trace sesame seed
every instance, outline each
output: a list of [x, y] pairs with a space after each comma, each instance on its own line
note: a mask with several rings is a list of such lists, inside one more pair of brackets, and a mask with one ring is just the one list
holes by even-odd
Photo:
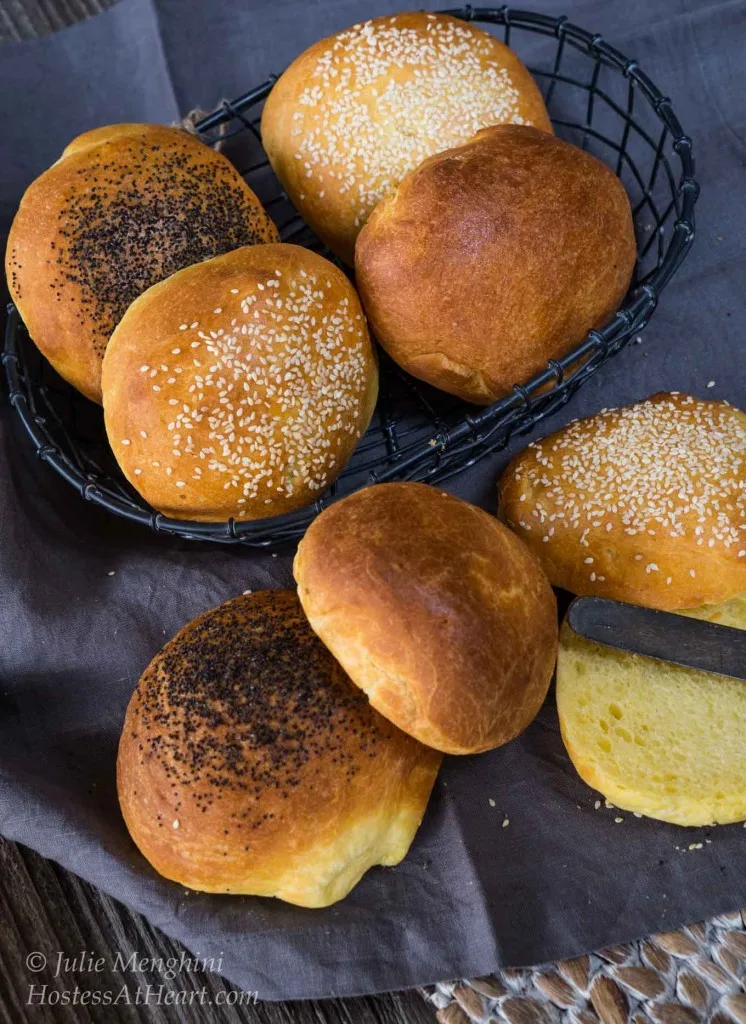
[[[284, 501], [302, 492], [323, 493], [354, 444], [363, 426], [363, 397], [368, 389], [369, 351], [365, 324], [352, 296], [343, 296], [333, 301], [322, 289], [327, 278], [300, 270], [296, 281], [282, 280], [278, 273], [252, 285], [235, 310], [215, 309], [224, 317], [187, 346], [170, 350], [170, 367], [162, 364], [151, 370], [151, 389], [165, 397], [153, 405], [159, 429], [137, 429], [144, 443], [137, 454], [179, 493], [179, 503], [187, 509], [193, 481], [202, 489], [208, 481], [226, 493], [226, 502], [245, 517], [250, 504], [270, 505], [279, 497]], [[164, 407], [169, 409], [168, 435], [171, 466], [150, 457], [161, 450], [161, 418]], [[208, 351], [204, 366], [192, 356], [192, 349], [204, 345]], [[322, 298], [330, 306], [322, 317]]]
[[121, 439], [121, 444], [125, 446], [129, 446], [132, 442], [128, 439]]
[[[520, 112], [520, 100], [498, 43], [480, 30], [439, 17], [427, 19], [424, 39], [396, 17], [363, 22], [329, 39], [316, 56], [288, 130], [295, 148], [294, 156], [307, 184], [298, 197], [323, 199], [329, 191], [344, 197], [356, 228], [363, 224], [373, 207], [398, 184], [406, 174], [433, 153], [463, 143], [483, 127], [499, 123], [526, 123]], [[391, 125], [407, 124], [408, 131], [391, 133]], [[397, 80], [403, 68], [405, 81]]]
[[513, 474], [519, 484], [520, 498], [527, 497], [540, 525], [560, 519], [565, 527], [581, 532], [576, 544], [591, 549], [600, 529], [606, 533], [616, 530], [639, 538], [640, 548], [631, 557], [644, 563], [647, 575], [660, 570], [650, 556], [661, 549], [654, 542], [661, 534], [675, 542], [689, 537], [697, 548], [743, 550], [743, 531], [746, 527], [746, 430], [742, 414], [723, 403], [672, 394], [655, 397], [625, 408], [606, 410], [588, 419], [574, 422], [559, 433], [532, 444], [514, 464]]

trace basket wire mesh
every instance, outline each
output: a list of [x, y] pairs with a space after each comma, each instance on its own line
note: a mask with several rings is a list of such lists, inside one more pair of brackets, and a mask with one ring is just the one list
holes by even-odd
[[[566, 403], [581, 385], [646, 326], [662, 292], [688, 252], [694, 237], [694, 207], [698, 193], [691, 145], [670, 103], [638, 65], [600, 38], [562, 19], [508, 8], [464, 7], [443, 12], [461, 19], [498, 26], [504, 41], [521, 55], [541, 87], [557, 134], [591, 152], [611, 165], [626, 187], [632, 203], [639, 254], [627, 303], [603, 329], [591, 331], [579, 346], [489, 407], [479, 410], [409, 377], [382, 353], [380, 398], [372, 424], [337, 483], [310, 506], [288, 515], [248, 522], [198, 523], [170, 519], [152, 510], [124, 479], [106, 442], [102, 411], [60, 379], [31, 343], [14, 306], [9, 307], [3, 356], [11, 402], [40, 458], [51, 466], [87, 500], [156, 531], [191, 539], [265, 547], [298, 539], [315, 516], [330, 502], [367, 484], [396, 480], [442, 482], [505, 445], [514, 434], [527, 432]], [[261, 107], [277, 78], [273, 77], [195, 123], [194, 130], [232, 159], [278, 225], [282, 240], [308, 246], [332, 258], [295, 211], [273, 175], [260, 142]]]

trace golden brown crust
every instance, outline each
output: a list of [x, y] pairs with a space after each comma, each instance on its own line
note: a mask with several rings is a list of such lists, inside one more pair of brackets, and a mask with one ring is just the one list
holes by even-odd
[[110, 444], [126, 477], [155, 509], [176, 518], [209, 521], [262, 518], [298, 509], [316, 499], [338, 476], [370, 421], [377, 397], [377, 365], [359, 300], [347, 277], [336, 267], [308, 249], [280, 243], [246, 247], [186, 269], [149, 289], [131, 305], [110, 340], [103, 366], [105, 421]]
[[705, 401], [679, 393], [660, 393], [644, 401], [578, 421], [532, 445], [511, 462], [500, 481], [499, 514], [531, 548], [553, 584], [578, 595], [595, 595], [673, 611], [720, 603], [746, 591], [746, 414], [722, 402]]
[[526, 548], [491, 515], [443, 492], [421, 484], [397, 483], [366, 488], [329, 507], [312, 524], [298, 548], [293, 568], [300, 598], [311, 625], [377, 710], [417, 739], [447, 753], [473, 753], [501, 745], [520, 733], [536, 715], [545, 697], [553, 671], [557, 644], [556, 604], [550, 585]]
[[128, 708], [119, 748], [118, 789], [123, 816], [136, 845], [159, 873], [188, 887], [204, 891], [272, 895], [303, 906], [325, 906], [345, 896], [372, 864], [395, 864], [404, 857], [422, 817], [442, 758], [402, 733], [374, 711], [309, 628], [295, 595], [289, 591], [267, 591], [239, 597], [203, 614], [184, 628], [156, 657], [142, 676]]
[[34, 341], [59, 373], [92, 400], [101, 402], [101, 361], [110, 335], [132, 300], [152, 284], [186, 266], [246, 244], [279, 240], [277, 230], [248, 186], [226, 158], [181, 130], [148, 124], [124, 124], [95, 129], [71, 141], [59, 160], [27, 189], [13, 223], [6, 252], [6, 270], [10, 292]]
[[591, 155], [548, 134], [525, 126], [503, 125], [481, 131], [467, 144], [430, 158], [404, 179], [396, 192], [377, 207], [359, 237], [356, 249], [357, 283], [374, 335], [400, 365], [417, 377], [474, 403], [489, 404], [546, 367], [547, 360], [567, 354], [591, 328], [602, 326], [616, 311], [628, 288], [636, 254], [631, 210], [624, 188], [611, 170]]
[[275, 172], [303, 217], [340, 258], [352, 265], [356, 235], [376, 204], [426, 157], [463, 142], [484, 126], [505, 121], [531, 124], [551, 133], [551, 124], [538, 87], [517, 56], [494, 37], [471, 24], [447, 16], [423, 12], [411, 12], [373, 19], [317, 42], [297, 58], [276, 83], [266, 103], [262, 119], [262, 140]]

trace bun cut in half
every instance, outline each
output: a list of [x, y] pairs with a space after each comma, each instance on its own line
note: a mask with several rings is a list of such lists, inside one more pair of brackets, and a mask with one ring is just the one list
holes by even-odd
[[127, 479], [154, 508], [175, 518], [208, 521], [261, 518], [295, 510], [313, 501], [336, 479], [368, 425], [375, 406], [378, 384], [377, 364], [357, 295], [344, 273], [309, 249], [283, 244], [246, 247], [186, 269], [148, 290], [132, 304], [112, 337], [103, 366], [105, 422], [110, 444]]
[[34, 342], [61, 375], [94, 402], [101, 402], [101, 362], [111, 334], [132, 301], [153, 284], [190, 265], [241, 246], [280, 240], [276, 229], [252, 191], [225, 157], [182, 130], [152, 124], [120, 124], [93, 130], [74, 139], [56, 162], [27, 189], [12, 225], [6, 253], [6, 270], [10, 292]]
[[447, 15], [413, 11], [363, 22], [314, 44], [294, 61], [276, 83], [263, 109], [262, 140], [275, 172], [304, 219], [343, 261], [353, 264], [355, 238], [376, 204], [398, 185], [404, 176], [430, 155], [460, 144], [487, 125], [508, 122], [533, 125], [550, 133], [552, 128], [540, 91], [522, 62], [507, 46], [474, 25]]
[[707, 401], [679, 393], [661, 393], [637, 403], [577, 421], [530, 446], [509, 464], [500, 481], [498, 513], [533, 551], [553, 584], [580, 596], [596, 595], [665, 610], [691, 609], [706, 604], [716, 605], [746, 592], [746, 414], [721, 401]]
[[355, 493], [326, 509], [311, 525], [299, 546], [293, 567], [301, 603], [314, 630], [379, 712], [416, 739], [446, 753], [467, 754], [495, 748], [519, 734], [534, 718], [546, 695], [555, 663], [557, 640], [556, 604], [551, 587], [532, 555], [509, 530], [486, 512], [428, 486], [410, 483], [376, 485]]
[[295, 594], [288, 591], [265, 591], [239, 597], [203, 614], [184, 628], [156, 657], [142, 676], [127, 711], [118, 756], [118, 792], [124, 819], [136, 845], [159, 873], [192, 889], [210, 892], [273, 896], [304, 907], [324, 907], [344, 897], [372, 864], [395, 865], [406, 855], [424, 812], [442, 758], [401, 732], [373, 710], [308, 626]]
[[[741, 681], [713, 673], [701, 672], [595, 644], [575, 634], [565, 622], [562, 628], [558, 661], [556, 695], [562, 736], [571, 759], [580, 776], [618, 808], [681, 825], [696, 826], [730, 823], [746, 819], [746, 687]], [[721, 605], [686, 613], [740, 629], [746, 628], [746, 600], [734, 599]]]
[[358, 237], [355, 259], [357, 282], [372, 332], [395, 361], [414, 376], [475, 404], [490, 404], [577, 346], [591, 328], [603, 326], [616, 312], [628, 288], [637, 255], [630, 204], [622, 183], [605, 164], [582, 150], [535, 128], [517, 125], [500, 125], [482, 130], [471, 141], [425, 160], [377, 207]]

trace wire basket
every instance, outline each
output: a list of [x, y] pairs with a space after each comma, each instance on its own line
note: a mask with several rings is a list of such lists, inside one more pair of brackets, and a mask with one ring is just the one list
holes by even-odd
[[[193, 540], [268, 546], [298, 539], [315, 516], [329, 503], [370, 483], [397, 480], [441, 482], [506, 445], [512, 435], [528, 431], [567, 402], [581, 384], [646, 325], [661, 294], [686, 255], [694, 237], [694, 208], [699, 189], [695, 180], [691, 141], [684, 133], [670, 103], [637, 64], [596, 36], [563, 19], [507, 8], [462, 8], [443, 12], [461, 19], [498, 26], [504, 42], [518, 52], [541, 86], [557, 135], [590, 151], [611, 165], [626, 186], [632, 204], [638, 248], [634, 280], [625, 304], [603, 329], [592, 331], [576, 349], [528, 381], [516, 383], [510, 395], [480, 410], [411, 378], [381, 353], [380, 397], [373, 421], [339, 480], [313, 504], [295, 513], [251, 522], [197, 523], [170, 519], [152, 510], [124, 479], [106, 441], [102, 411], [59, 378], [31, 342], [13, 305], [9, 309], [3, 358], [13, 406], [40, 457], [76, 488], [84, 499], [156, 531]], [[277, 77], [273, 77], [193, 125], [207, 143], [217, 146], [231, 158], [277, 222], [283, 240], [309, 246], [332, 258], [298, 216], [272, 173], [263, 150], [259, 130], [262, 105]]]

